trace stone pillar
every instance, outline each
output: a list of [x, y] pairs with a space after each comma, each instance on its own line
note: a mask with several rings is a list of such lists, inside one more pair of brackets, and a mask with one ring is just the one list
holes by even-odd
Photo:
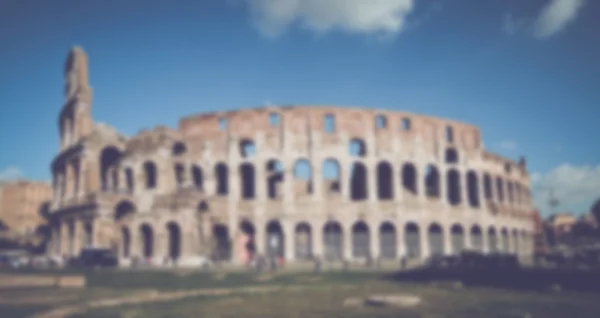
[[485, 196], [485, 186], [484, 188], [485, 174], [483, 173], [479, 173], [475, 172], [477, 177], [477, 184], [478, 198], [480, 209], [484, 210], [487, 205], [487, 200]]
[[428, 232], [429, 230], [427, 224], [420, 224], [419, 227], [420, 246], [421, 252], [421, 259], [425, 259], [429, 257], [430, 255], [430, 249], [429, 245]]
[[352, 161], [348, 155], [343, 155], [339, 160], [341, 172], [340, 181], [342, 200], [342, 202], [347, 202], [351, 201], [350, 196], [351, 190], [350, 192], [351, 185], [352, 187], [351, 180], [351, 173]]
[[380, 247], [380, 238], [379, 227], [377, 223], [375, 222], [370, 222], [368, 223], [369, 229], [369, 234], [370, 252], [371, 256], [374, 260], [379, 258], [381, 254]]
[[324, 257], [323, 230], [324, 224], [322, 223], [312, 223], [311, 226], [311, 238], [312, 250], [313, 256], [318, 257], [322, 259]]
[[367, 172], [367, 198], [370, 203], [375, 203], [378, 201], [378, 197], [377, 162], [375, 158], [369, 157], [364, 162]]
[[445, 164], [443, 164], [438, 168], [439, 180], [439, 189], [440, 201], [445, 210], [447, 208], [449, 204], [447, 190], [448, 192], [447, 183], [447, 171], [445, 167]]
[[256, 220], [254, 225], [255, 229], [255, 242], [256, 250], [257, 254], [264, 255], [268, 251], [266, 250], [267, 244], [266, 225], [264, 221], [262, 220]]
[[256, 172], [255, 176], [254, 183], [256, 198], [259, 202], [263, 202], [267, 200], [267, 180], [266, 163], [262, 160], [254, 160], [253, 164], [255, 168]]
[[405, 230], [404, 225], [402, 222], [401, 224], [397, 224], [396, 229], [396, 248], [397, 258], [401, 258], [407, 255], [406, 249], [405, 238], [404, 240]]
[[283, 231], [284, 239], [284, 257], [287, 262], [291, 262], [295, 260], [295, 237], [294, 224], [291, 222], [282, 222], [281, 226]]
[[403, 201], [403, 188], [401, 172], [401, 168], [402, 167], [397, 164], [391, 163], [393, 177], [392, 175], [392, 180], [394, 191], [393, 196], [394, 194], [394, 201], [399, 202]]
[[482, 247], [483, 253], [487, 254], [488, 253], [490, 252], [488, 240], [489, 240], [488, 233], [485, 227], [483, 227], [482, 230], [481, 234], [482, 240]]
[[427, 187], [425, 177], [425, 173], [427, 165], [424, 165], [420, 163], [415, 163], [416, 176], [416, 180], [417, 194], [418, 200], [421, 204], [425, 204], [428, 198], [426, 192]]
[[442, 233], [443, 241], [444, 255], [451, 255], [455, 253], [453, 250], [452, 238], [451, 227], [443, 226], [441, 223], [440, 226], [442, 226]]
[[460, 184], [460, 188], [461, 206], [465, 207], [470, 207], [469, 198], [468, 175], [467, 177], [468, 170], [466, 170], [462, 168], [458, 169]]
[[322, 165], [317, 162], [311, 161], [310, 163], [312, 168], [313, 174], [311, 182], [312, 182], [313, 191], [312, 195], [313, 201], [319, 202], [323, 202], [324, 191], [323, 186]]
[[344, 260], [350, 260], [353, 258], [352, 255], [352, 230], [351, 225], [349, 226], [346, 224], [342, 223], [341, 225], [343, 226], [342, 232], [343, 248], [342, 256]]
[[291, 160], [286, 160], [284, 164], [284, 169], [283, 194], [283, 198], [284, 202], [289, 203], [294, 201], [295, 199], [294, 186], [293, 188], [294, 182], [294, 164]]

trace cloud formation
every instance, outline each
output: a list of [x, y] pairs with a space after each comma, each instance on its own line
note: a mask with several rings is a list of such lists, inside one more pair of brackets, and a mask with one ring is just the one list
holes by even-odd
[[0, 182], [7, 182], [16, 180], [20, 179], [24, 177], [22, 170], [15, 166], [9, 166], [0, 172]]
[[545, 174], [535, 173], [531, 175], [532, 187], [535, 192], [535, 197], [536, 205], [543, 209], [547, 209], [550, 196], [549, 192], [552, 188], [555, 197], [560, 201], [559, 210], [568, 210], [581, 208], [587, 211], [596, 200], [600, 198], [600, 166], [583, 165], [579, 166], [566, 163], [556, 167]]
[[305, 28], [321, 34], [336, 30], [359, 34], [374, 34], [393, 35], [399, 33], [405, 27], [406, 17], [414, 8], [413, 0], [245, 0], [250, 9], [255, 23], [260, 32], [265, 36], [272, 38], [279, 36], [284, 33], [287, 28], [296, 23]]
[[569, 24], [575, 20], [578, 14], [585, 4], [585, 0], [551, 0], [541, 11], [535, 22], [533, 28], [534, 36], [538, 38], [547, 38], [561, 31]]

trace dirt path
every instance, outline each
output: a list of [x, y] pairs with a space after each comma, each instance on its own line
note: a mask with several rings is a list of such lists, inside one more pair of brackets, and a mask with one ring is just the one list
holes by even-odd
[[91, 301], [81, 304], [60, 307], [34, 315], [33, 318], [60, 318], [72, 315], [86, 312], [93, 309], [107, 308], [125, 305], [136, 304], [151, 302], [171, 301], [188, 297], [205, 296], [224, 296], [234, 294], [265, 293], [276, 291], [283, 289], [299, 289], [303, 286], [257, 286], [253, 287], [228, 288], [206, 289], [200, 289], [171, 292], [164, 292], [154, 291], [127, 297], [115, 298], [111, 298], [100, 300]]

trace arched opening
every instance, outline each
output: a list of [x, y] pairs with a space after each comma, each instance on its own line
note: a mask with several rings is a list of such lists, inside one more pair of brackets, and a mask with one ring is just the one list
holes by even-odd
[[367, 169], [363, 163], [359, 162], [355, 162], [352, 166], [350, 183], [351, 196], [351, 200], [356, 201], [361, 201], [366, 200], [368, 196], [368, 192]]
[[296, 225], [295, 232], [295, 242], [296, 260], [308, 260], [312, 258], [312, 241], [311, 228], [309, 224], [305, 222], [303, 222]]
[[436, 166], [430, 164], [426, 167], [425, 176], [426, 196], [432, 198], [440, 198], [440, 178], [438, 170]]
[[269, 115], [269, 125], [272, 127], [279, 127], [280, 125], [280, 116], [278, 113], [272, 112]]
[[254, 141], [253, 141], [249, 139], [242, 139], [239, 143], [240, 156], [243, 158], [250, 158], [256, 155], [256, 147]]
[[499, 177], [497, 177], [496, 182], [497, 194], [498, 202], [502, 203], [504, 201], [503, 180]]
[[128, 222], [131, 218], [132, 218], [136, 211], [135, 205], [129, 201], [125, 200], [124, 200], [115, 206], [114, 215], [115, 222], [122, 223], [120, 224]]
[[489, 200], [493, 200], [493, 198], [492, 183], [490, 175], [486, 173], [485, 175], [484, 173], [484, 192], [486, 200], [491, 201]]
[[451, 239], [452, 253], [455, 254], [460, 254], [464, 250], [465, 242], [465, 237], [463, 228], [460, 224], [456, 224], [452, 226], [451, 231]]
[[470, 234], [471, 238], [471, 243], [473, 250], [480, 252], [484, 252], [484, 248], [482, 230], [478, 225], [473, 225], [471, 228]]
[[394, 196], [393, 180], [393, 176], [392, 167], [389, 162], [383, 161], [377, 165], [378, 194], [378, 198], [381, 200], [392, 200]]
[[169, 255], [170, 259], [175, 262], [179, 259], [181, 251], [181, 232], [180, 228], [178, 224], [174, 222], [169, 222], [167, 225], [167, 229], [169, 240]]
[[337, 222], [333, 221], [329, 221], [324, 225], [323, 232], [324, 247], [325, 259], [332, 261], [342, 260], [343, 256], [343, 236], [342, 229], [341, 225]]
[[267, 190], [269, 199], [276, 199], [281, 197], [283, 192], [281, 188], [284, 181], [284, 167], [282, 163], [278, 160], [273, 159], [268, 161], [266, 165], [267, 179]]
[[357, 221], [352, 228], [352, 256], [355, 258], [363, 258], [367, 259], [371, 256], [370, 253], [370, 244], [369, 229], [366, 223], [362, 221]]
[[156, 165], [151, 161], [146, 161], [143, 166], [145, 174], [146, 186], [147, 189], [153, 189], [156, 187], [157, 181], [157, 176]]
[[341, 193], [341, 177], [340, 166], [337, 160], [329, 158], [331, 159], [327, 159], [323, 162], [322, 169], [322, 177], [324, 181], [324, 188], [326, 194], [337, 194]]
[[418, 191], [417, 186], [417, 172], [415, 166], [411, 163], [405, 163], [403, 166], [401, 174], [402, 182], [404, 189], [410, 193], [416, 195]]
[[404, 239], [406, 250], [406, 254], [408, 258], [419, 258], [421, 255], [421, 242], [420, 237], [419, 228], [417, 224], [411, 222], [406, 224], [404, 232]]
[[458, 153], [456, 150], [456, 149], [450, 147], [445, 150], [445, 162], [448, 164], [453, 164], [458, 163], [459, 160]]
[[295, 162], [294, 168], [294, 181], [295, 187], [293, 188], [301, 191], [297, 194], [304, 196], [312, 194], [312, 181], [313, 176], [312, 167], [309, 161], [305, 159], [300, 159]]
[[384, 129], [388, 127], [387, 119], [385, 115], [380, 114], [375, 117], [375, 127], [378, 129]]
[[496, 229], [492, 227], [491, 226], [488, 230], [488, 244], [489, 244], [488, 248], [490, 253], [497, 253], [498, 251], [498, 240], [496, 232]]
[[273, 220], [268, 223], [266, 227], [267, 239], [267, 253], [271, 258], [282, 259], [285, 257], [285, 238], [283, 230], [279, 221]]
[[502, 252], [507, 254], [510, 252], [509, 235], [508, 231], [506, 228], [502, 228], [501, 232], [502, 244]]
[[350, 156], [353, 157], [365, 157], [367, 153], [367, 149], [365, 141], [359, 138], [354, 138], [350, 141], [348, 151]]
[[132, 169], [131, 168], [127, 168], [125, 169], [125, 173], [126, 179], [127, 189], [129, 193], [133, 193], [135, 185], [134, 178], [134, 174]]
[[444, 255], [444, 238], [443, 231], [440, 225], [436, 223], [434, 223], [429, 226], [428, 233], [428, 237], [430, 249], [430, 253], [432, 256], [439, 255]]
[[231, 257], [231, 246], [229, 238], [229, 233], [228, 229], [225, 225], [219, 224], [213, 224], [213, 238], [214, 240], [212, 250], [212, 259], [218, 262], [223, 261], [228, 261]]
[[242, 248], [240, 254], [241, 260], [244, 264], [250, 261], [254, 258], [256, 252], [255, 231], [254, 225], [245, 219], [240, 225], [241, 229], [241, 235], [239, 244]]
[[185, 154], [187, 150], [186, 145], [182, 142], [177, 142], [173, 144], [172, 153], [173, 156], [179, 156]]
[[144, 257], [144, 258], [149, 259], [153, 257], [153, 238], [154, 236], [152, 228], [147, 224], [143, 224], [140, 228], [140, 232], [142, 240], [142, 253]]
[[411, 123], [410, 119], [405, 117], [406, 118], [402, 118], [401, 123], [401, 130], [406, 131], [410, 130], [411, 128]]
[[182, 188], [184, 185], [184, 179], [185, 169], [183, 165], [184, 164], [178, 163], [174, 166], [176, 182], [178, 187], [178, 188]]
[[254, 199], [255, 195], [255, 171], [254, 167], [250, 162], [241, 164], [239, 169], [241, 180], [242, 195], [242, 199], [247, 200]]
[[325, 114], [323, 118], [323, 131], [326, 133], [331, 133], [335, 132], [336, 128], [335, 120], [335, 116], [332, 114]]
[[129, 228], [125, 226], [124, 225], [121, 229], [122, 252], [122, 254], [121, 254], [123, 258], [129, 258], [130, 256], [130, 251], [131, 247], [130, 246], [131, 242], [131, 238]]
[[460, 175], [456, 169], [449, 169], [447, 172], [447, 199], [449, 203], [453, 206], [459, 205], [461, 202], [461, 188]]
[[469, 171], [467, 174], [467, 186], [469, 203], [471, 207], [478, 207], [480, 206], [479, 197], [479, 188], [478, 179], [476, 173], [473, 171]]
[[201, 191], [204, 190], [203, 187], [203, 173], [201, 167], [195, 164], [192, 168], [192, 175], [193, 183], [196, 188], [197, 189]]
[[453, 143], [454, 141], [454, 132], [452, 127], [451, 126], [447, 126], [446, 129], [446, 141], [449, 143]]
[[222, 196], [227, 196], [228, 192], [228, 168], [226, 164], [224, 163], [218, 163], [215, 167], [215, 172], [217, 179], [217, 195]]
[[105, 192], [114, 189], [114, 185], [119, 181], [114, 180], [114, 175], [110, 175], [110, 171], [114, 169], [116, 170], [117, 165], [121, 157], [121, 153], [116, 147], [112, 146], [106, 146], [102, 151], [100, 155], [100, 166], [101, 186], [101, 190]]
[[397, 256], [397, 245], [396, 230], [394, 225], [390, 222], [385, 222], [380, 225], [379, 231], [380, 253], [380, 257], [383, 259], [395, 259]]

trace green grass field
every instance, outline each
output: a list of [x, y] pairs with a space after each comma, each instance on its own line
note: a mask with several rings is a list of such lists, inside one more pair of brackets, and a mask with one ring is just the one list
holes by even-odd
[[[84, 289], [65, 289], [49, 288], [0, 290], [0, 317], [26, 317], [46, 310], [76, 305], [81, 307], [78, 313], [71, 314], [70, 317], [282, 317], [363, 317], [367, 318], [384, 317], [418, 317], [477, 318], [482, 317], [513, 318], [559, 318], [600, 317], [600, 295], [565, 292], [558, 293], [526, 292], [484, 288], [469, 288], [435, 287], [429, 284], [396, 283], [383, 280], [381, 273], [333, 272], [318, 274], [284, 273], [273, 275], [267, 274], [235, 273], [151, 272], [122, 272], [100, 271], [87, 273], [88, 287]], [[141, 297], [155, 290], [168, 294], [193, 290], [211, 291], [216, 288], [229, 290], [227, 295], [199, 295], [163, 301], [150, 301], [143, 303], [91, 308], [85, 304], [94, 300], [128, 297]], [[360, 306], [356, 307], [343, 306], [347, 298], [389, 293], [401, 293], [421, 296], [422, 303], [411, 309]], [[248, 286], [273, 286], [276, 290], [262, 291], [249, 291], [242, 288]]]

